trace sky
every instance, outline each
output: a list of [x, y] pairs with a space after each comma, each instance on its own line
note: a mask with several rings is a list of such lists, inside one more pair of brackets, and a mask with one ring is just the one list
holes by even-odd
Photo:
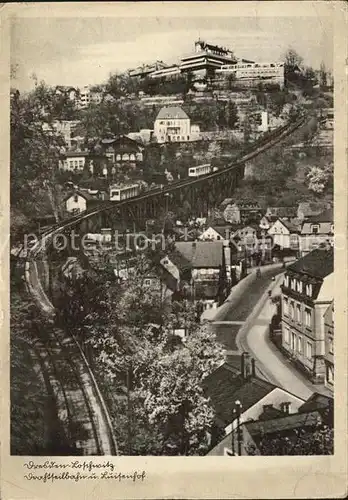
[[110, 73], [127, 70], [142, 64], [160, 60], [169, 63], [178, 62], [181, 56], [193, 52], [194, 42], [199, 38], [211, 43], [224, 46], [234, 51], [236, 56], [267, 62], [281, 60], [287, 48], [292, 47], [303, 57], [305, 64], [318, 68], [322, 60], [332, 70], [333, 50], [332, 24], [329, 17], [237, 17], [233, 16], [217, 17], [188, 17], [94, 17], [74, 17], [14, 18], [11, 27], [11, 64], [17, 65], [16, 79], [12, 84], [21, 90], [27, 90], [33, 87], [32, 73], [50, 85], [65, 85], [80, 86], [105, 82]]

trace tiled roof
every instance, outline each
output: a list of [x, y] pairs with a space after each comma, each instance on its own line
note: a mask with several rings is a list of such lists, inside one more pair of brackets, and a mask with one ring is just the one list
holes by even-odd
[[330, 397], [319, 393], [313, 393], [302, 406], [301, 405], [298, 411], [301, 412], [305, 412], [323, 409], [328, 408], [332, 403], [333, 405], [333, 398]]
[[333, 210], [332, 208], [324, 211], [317, 215], [310, 216], [309, 219], [312, 223], [321, 222], [327, 222], [332, 223], [334, 219], [333, 218]]
[[90, 152], [88, 151], [67, 151], [62, 155], [68, 158], [69, 157], [85, 157], [90, 156]]
[[321, 414], [317, 411], [307, 413], [297, 413], [285, 416], [285, 417], [267, 420], [245, 423], [245, 427], [252, 437], [263, 434], [269, 434], [278, 433], [298, 428], [310, 427], [316, 425], [320, 421], [321, 423]]
[[198, 241], [196, 242], [176, 242], [176, 250], [181, 253], [191, 264], [193, 268], [217, 268], [223, 264], [223, 241]]
[[225, 363], [205, 379], [202, 384], [206, 396], [211, 398], [211, 403], [215, 410], [217, 419], [223, 426], [227, 426], [232, 421], [232, 413], [236, 400], [240, 400], [243, 406], [243, 412], [251, 407], [263, 398], [275, 388], [275, 386], [257, 377], [251, 377], [245, 380], [240, 374], [240, 370], [229, 364]]
[[[170, 260], [179, 270], [181, 272], [192, 269], [192, 265], [189, 259], [187, 259], [177, 248], [173, 248], [168, 254], [168, 256]], [[176, 243], [177, 247], [178, 243]]]
[[292, 222], [283, 219], [279, 219], [284, 226], [289, 230], [289, 232], [293, 233], [300, 232], [300, 227]]
[[302, 224], [301, 233], [303, 235], [313, 234], [312, 228], [314, 224], [315, 225], [318, 224], [317, 234], [322, 235], [329, 235], [333, 233], [332, 227], [332, 223], [330, 222], [319, 222], [312, 220], [314, 221], [306, 221]]
[[187, 119], [189, 118], [185, 111], [181, 108], [177, 106], [171, 106], [169, 107], [163, 107], [159, 112], [156, 118], [156, 120], [161, 119]]
[[334, 254], [333, 249], [331, 246], [329, 249], [325, 248], [319, 248], [312, 251], [294, 263], [288, 266], [288, 270], [297, 273], [302, 273], [307, 274], [313, 277], [319, 278], [323, 278], [334, 272], [333, 271], [334, 267]]
[[223, 225], [212, 225], [211, 227], [220, 235], [225, 238], [227, 235], [227, 239], [234, 233], [233, 228], [231, 224], [227, 224]]

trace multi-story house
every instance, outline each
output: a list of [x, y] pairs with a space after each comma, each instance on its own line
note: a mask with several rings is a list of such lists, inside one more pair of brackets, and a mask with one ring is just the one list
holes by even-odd
[[186, 142], [200, 139], [199, 138], [200, 134], [199, 125], [192, 125], [189, 117], [183, 109], [177, 106], [168, 106], [170, 107], [165, 107], [160, 110], [156, 118], [154, 125], [154, 136], [158, 143], [175, 142]]
[[60, 169], [67, 171], [83, 171], [87, 163], [90, 153], [87, 151], [67, 151], [63, 156], [60, 162]]
[[334, 387], [334, 300], [332, 302], [327, 309], [324, 315], [325, 342], [325, 364], [326, 368], [325, 385], [332, 391]]
[[124, 135], [110, 139], [103, 139], [101, 142], [103, 152], [110, 162], [117, 167], [125, 166], [126, 165], [134, 168], [143, 162], [143, 156], [144, 148], [143, 144], [138, 141]]
[[228, 222], [236, 224], [243, 224], [253, 222], [259, 222], [262, 216], [262, 210], [257, 202], [249, 201], [241, 201], [233, 203], [227, 205], [223, 213], [224, 219]]
[[[175, 242], [175, 250], [183, 256], [185, 261], [190, 263], [190, 288], [189, 292], [194, 301], [200, 301], [204, 306], [204, 308], [216, 308], [221, 301], [225, 299], [229, 291], [229, 285], [228, 278], [231, 271], [231, 266], [229, 249], [224, 246], [223, 241], [198, 241], [188, 242]], [[172, 261], [171, 254], [168, 254]]]
[[91, 103], [100, 104], [102, 100], [102, 94], [103, 93], [92, 90], [91, 86], [87, 85], [83, 87], [82, 87], [79, 92], [78, 107], [81, 109], [88, 107]]
[[279, 218], [274, 222], [268, 230], [268, 234], [272, 237], [273, 241], [273, 245], [278, 245], [282, 249], [287, 249], [298, 250], [299, 246], [299, 234], [300, 230], [298, 226], [287, 220]]
[[296, 217], [297, 215], [297, 211], [295, 207], [268, 207], [265, 214], [265, 217], [269, 220], [274, 222], [275, 221], [279, 218], [283, 219], [290, 220]]
[[281, 288], [282, 292], [281, 300], [282, 322], [282, 347], [297, 364], [299, 363], [315, 382], [322, 383], [325, 379], [325, 339], [324, 314], [332, 301], [334, 292], [333, 249], [324, 247], [314, 250], [288, 267], [285, 275], [283, 284]]
[[334, 234], [333, 212], [332, 209], [328, 209], [318, 215], [310, 217], [302, 223], [301, 230], [299, 236], [299, 249], [301, 257], [322, 244], [329, 246], [333, 244]]
[[43, 124], [43, 130], [48, 133], [53, 131], [58, 134], [59, 134], [63, 137], [66, 147], [70, 149], [72, 145], [74, 138], [74, 132], [79, 122], [78, 120], [54, 120], [51, 125]]

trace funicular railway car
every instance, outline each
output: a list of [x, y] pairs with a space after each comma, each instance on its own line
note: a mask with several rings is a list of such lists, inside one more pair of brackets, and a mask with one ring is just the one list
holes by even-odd
[[211, 164], [203, 164], [195, 167], [190, 167], [188, 171], [188, 176], [191, 177], [196, 177], [196, 178], [210, 173], [219, 169], [216, 167], [213, 168]]
[[115, 185], [110, 187], [110, 201], [122, 201], [133, 197], [138, 195], [140, 191], [140, 187], [137, 183], [133, 185], [123, 186], [119, 186]]

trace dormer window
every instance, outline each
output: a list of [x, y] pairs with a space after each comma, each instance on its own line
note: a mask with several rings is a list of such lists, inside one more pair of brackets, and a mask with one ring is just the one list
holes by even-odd
[[312, 296], [312, 285], [310, 284], [308, 285], [306, 285], [306, 295], [310, 297]]
[[296, 281], [295, 279], [291, 279], [291, 288], [292, 290], [296, 290]]
[[302, 283], [301, 281], [297, 281], [297, 292], [301, 293], [302, 291]]

